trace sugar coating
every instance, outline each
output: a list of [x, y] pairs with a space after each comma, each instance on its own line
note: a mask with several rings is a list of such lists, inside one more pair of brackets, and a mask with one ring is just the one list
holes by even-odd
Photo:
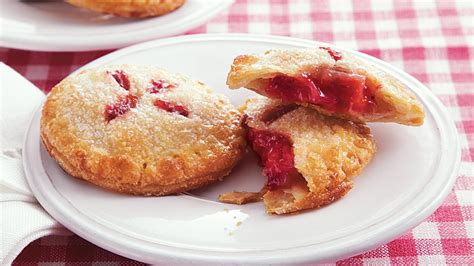
[[324, 114], [357, 121], [372, 122], [394, 122], [407, 125], [423, 125], [424, 115], [423, 106], [409, 90], [398, 80], [374, 65], [359, 59], [348, 53], [340, 51], [342, 59], [336, 61], [326, 50], [318, 48], [311, 49], [270, 50], [261, 55], [241, 55], [235, 58], [227, 79], [227, 85], [232, 89], [245, 87], [265, 96], [269, 96], [265, 91], [269, 79], [278, 75], [297, 76], [303, 73], [313, 73], [321, 68], [330, 68], [345, 72], [358, 74], [366, 77], [369, 83], [378, 88], [374, 96], [378, 107], [373, 114], [344, 114], [332, 111], [320, 106], [312, 104], [302, 104], [315, 109]]
[[[151, 194], [156, 195], [173, 193], [196, 187], [220, 179], [230, 171], [240, 158], [245, 147], [244, 132], [240, 125], [240, 114], [223, 95], [214, 94], [211, 89], [201, 82], [151, 66], [129, 65], [116, 65], [98, 69], [86, 70], [68, 77], [53, 88], [44, 106], [41, 124], [42, 137], [50, 152], [70, 174], [115, 190], [138, 194]], [[127, 112], [107, 122], [104, 117], [104, 109], [106, 105], [115, 103], [120, 96], [124, 96], [129, 93], [138, 97], [138, 105]], [[187, 106], [190, 113], [187, 117], [158, 108], [153, 103], [158, 99]], [[146, 90], [152, 86], [151, 81], [161, 79], [171, 82], [175, 87], [162, 93], [150, 93]], [[116, 70], [123, 70], [128, 76], [131, 86], [129, 92], [121, 87], [110, 74]]]

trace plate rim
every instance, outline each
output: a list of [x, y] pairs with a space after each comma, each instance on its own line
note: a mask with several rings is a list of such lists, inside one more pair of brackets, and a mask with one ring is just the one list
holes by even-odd
[[[47, 52], [78, 52], [85, 51], [104, 50], [120, 48], [143, 42], [180, 34], [204, 24], [231, 6], [236, 0], [209, 0], [215, 2], [211, 8], [206, 7], [198, 10], [200, 14], [194, 14], [191, 19], [175, 21], [171, 24], [172, 30], [167, 29], [166, 33], [161, 33], [157, 31], [152, 24], [145, 28], [128, 32], [126, 35], [121, 32], [97, 35], [92, 38], [93, 40], [97, 38], [97, 41], [91, 43], [89, 38], [85, 43], [83, 35], [73, 36], [29, 35], [5, 31], [0, 39], [0, 46], [8, 48]], [[153, 37], [143, 37], [149, 35]]]
[[[129, 243], [138, 240], [126, 235], [114, 236], [113, 241], [106, 241], [107, 237], [98, 237], [97, 230], [89, 227], [104, 227], [88, 217], [83, 217], [82, 222], [89, 220], [92, 224], [86, 225], [76, 222], [68, 221], [70, 216], [75, 208], [71, 205], [68, 209], [63, 206], [61, 212], [57, 210], [59, 204], [55, 201], [50, 207], [52, 195], [43, 195], [38, 188], [46, 185], [35, 182], [28, 146], [30, 148], [32, 139], [28, 137], [35, 128], [39, 131], [39, 121], [40, 111], [35, 113], [28, 128], [24, 143], [23, 154], [23, 163], [28, 182], [33, 192], [43, 207], [57, 220], [75, 233], [93, 243], [106, 249], [123, 256], [150, 263], [164, 262], [172, 260], [176, 262], [191, 261], [196, 261], [208, 263], [286, 263], [324, 261], [330, 261], [358, 254], [383, 244], [399, 236], [424, 220], [438, 208], [451, 190], [457, 177], [461, 159], [461, 153], [459, 139], [454, 122], [446, 109], [438, 98], [425, 86], [410, 75], [381, 60], [359, 52], [346, 49], [337, 46], [314, 41], [280, 36], [247, 34], [197, 34], [151, 41], [131, 46], [114, 52], [99, 58], [85, 65], [81, 69], [89, 68], [103, 63], [112, 58], [116, 58], [134, 51], [138, 51], [154, 47], [165, 46], [170, 44], [197, 41], [205, 42], [212, 41], [264, 41], [268, 43], [283, 44], [302, 47], [325, 44], [341, 50], [350, 51], [362, 57], [369, 58], [386, 67], [414, 83], [419, 93], [423, 93], [423, 101], [430, 104], [430, 108], [426, 108], [432, 113], [436, 125], [444, 125], [443, 129], [450, 139], [442, 139], [452, 145], [447, 147], [440, 144], [440, 149], [444, 149], [440, 156], [447, 153], [449, 147], [451, 152], [448, 170], [436, 172], [436, 176], [447, 174], [443, 184], [436, 193], [431, 192], [428, 203], [421, 206], [419, 211], [404, 220], [396, 222], [383, 226], [376, 232], [366, 237], [372, 241], [359, 241], [352, 239], [345, 248], [326, 247], [323, 253], [310, 248], [315, 245], [285, 249], [284, 254], [278, 254], [282, 249], [268, 251], [236, 252], [223, 252], [195, 250], [154, 244], [159, 247], [151, 248], [139, 243]], [[130, 239], [126, 240], [116, 239], [121, 237]], [[75, 215], [81, 215], [77, 210]], [[47, 175], [43, 168], [43, 174]], [[67, 199], [62, 198], [68, 204]], [[427, 184], [432, 182], [427, 180]]]

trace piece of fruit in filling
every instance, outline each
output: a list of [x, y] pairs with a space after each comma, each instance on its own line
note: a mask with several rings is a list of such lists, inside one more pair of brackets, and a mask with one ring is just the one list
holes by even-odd
[[115, 80], [123, 89], [128, 90], [130, 89], [130, 81], [127, 74], [122, 70], [117, 70], [111, 73], [109, 72]]
[[171, 83], [163, 79], [158, 79], [160, 80], [151, 80], [151, 86], [147, 88], [147, 90], [148, 92], [153, 94], [156, 93], [162, 93], [167, 91], [175, 87], [174, 84]]
[[329, 47], [319, 47], [319, 49], [326, 50], [331, 57], [336, 61], [341, 60], [342, 58], [342, 54], [339, 52]]
[[122, 96], [118, 99], [118, 101], [112, 104], [107, 104], [104, 109], [104, 117], [107, 122], [111, 121], [119, 116], [126, 114], [131, 108], [135, 108], [137, 105], [138, 101], [138, 97], [130, 94]]
[[262, 129], [250, 128], [247, 136], [253, 150], [257, 153], [260, 158], [260, 164], [263, 168], [263, 175], [267, 177], [267, 187], [270, 191], [290, 186], [297, 181], [303, 179], [294, 166], [294, 156], [291, 138], [285, 134], [280, 132]]
[[322, 68], [310, 74], [305, 73], [295, 76], [278, 75], [268, 80], [268, 84], [265, 89], [265, 93], [272, 98], [278, 98], [284, 101], [289, 102], [307, 103], [316, 105], [331, 111], [335, 111], [347, 114], [370, 114], [376, 111], [376, 103], [372, 92], [377, 89], [367, 83], [365, 76], [357, 74], [343, 72], [335, 69]]
[[154, 105], [159, 108], [171, 113], [176, 113], [186, 117], [188, 117], [189, 113], [189, 110], [184, 106], [176, 103], [165, 101], [158, 99], [156, 101], [155, 99]]

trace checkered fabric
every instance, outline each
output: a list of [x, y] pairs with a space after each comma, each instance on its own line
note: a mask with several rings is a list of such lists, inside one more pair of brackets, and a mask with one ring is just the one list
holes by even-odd
[[[224, 12], [208, 23], [187, 33], [245, 32], [284, 35], [323, 41], [358, 50], [382, 59], [410, 73], [433, 91], [446, 106], [456, 122], [462, 146], [462, 163], [460, 173], [453, 190], [439, 209], [424, 222], [398, 239], [369, 252], [337, 262], [337, 264], [455, 264], [474, 265], [474, 73], [474, 0], [459, 1], [441, 0], [437, 1], [415, 0], [388, 1], [374, 0], [331, 1], [327, 0], [238, 0], [228, 11]], [[15, 264], [53, 263], [57, 265], [69, 264], [132, 265], [140, 263], [112, 254], [85, 241], [76, 236], [53, 236], [40, 239], [30, 244], [16, 259]], [[30, 80], [45, 92], [72, 71], [109, 51], [65, 53], [37, 52], [0, 48], [0, 59]]]

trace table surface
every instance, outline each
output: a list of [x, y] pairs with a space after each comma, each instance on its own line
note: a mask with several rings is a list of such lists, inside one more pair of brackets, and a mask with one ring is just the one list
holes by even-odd
[[[355, 0], [351, 1], [269, 0], [237, 0], [233, 6], [208, 23], [187, 33], [244, 32], [292, 36], [332, 43], [361, 51], [382, 59], [408, 72], [430, 88], [446, 106], [456, 122], [462, 146], [462, 161], [460, 173], [453, 190], [439, 209], [421, 224], [398, 239], [369, 252], [337, 262], [337, 264], [427, 264], [474, 264], [474, 73], [474, 1], [422, 0], [385, 1]], [[111, 51], [77, 52], [38, 52], [0, 48], [0, 60], [12, 67], [46, 92], [72, 71]], [[68, 264], [85, 264], [130, 265], [141, 264], [106, 251], [76, 236], [48, 236], [35, 241], [25, 248], [14, 263], [19, 265], [43, 263]]]

